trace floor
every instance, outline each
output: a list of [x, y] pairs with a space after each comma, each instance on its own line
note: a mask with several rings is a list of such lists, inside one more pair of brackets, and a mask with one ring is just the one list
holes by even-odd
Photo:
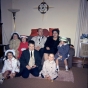
[[[88, 88], [88, 68], [76, 67], [72, 67], [72, 69], [71, 69], [73, 73], [74, 77], [74, 83], [72, 82], [56, 81], [53, 82], [53, 83], [47, 80], [36, 79], [32, 78], [31, 79], [27, 78], [29, 79], [24, 79], [21, 77], [11, 79], [5, 80], [3, 84], [0, 84], [0, 88]], [[0, 70], [2, 68], [2, 64], [0, 64]], [[63, 69], [65, 68], [60, 68]], [[1, 63], [1, 59], [0, 61]]]

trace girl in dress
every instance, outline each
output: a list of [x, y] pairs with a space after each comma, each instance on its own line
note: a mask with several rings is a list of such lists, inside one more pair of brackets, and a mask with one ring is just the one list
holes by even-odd
[[51, 82], [53, 82], [53, 80], [57, 78], [58, 77], [58, 73], [56, 71], [56, 64], [54, 60], [54, 54], [49, 54], [49, 58], [48, 59], [44, 61], [43, 67], [41, 72], [40, 73], [40, 77], [41, 75], [43, 79], [44, 78], [52, 81]]
[[69, 50], [69, 45], [67, 41], [67, 38], [63, 37], [61, 37], [60, 40], [60, 42], [58, 46], [57, 47], [58, 50], [55, 56], [57, 67], [58, 72], [59, 70], [59, 60], [65, 61], [64, 62], [66, 71], [68, 71], [68, 66], [67, 62]]
[[16, 73], [20, 72], [19, 71], [19, 69], [17, 65], [18, 63], [17, 59], [15, 59], [15, 51], [13, 50], [8, 50], [5, 52], [6, 58], [5, 62], [4, 60], [4, 65], [2, 70], [2, 74], [5, 80], [6, 79], [15, 77]]
[[20, 59], [22, 52], [23, 51], [27, 49], [28, 47], [27, 36], [23, 35], [22, 37], [21, 35], [22, 41], [20, 44], [18, 49], [19, 53], [18, 59]]

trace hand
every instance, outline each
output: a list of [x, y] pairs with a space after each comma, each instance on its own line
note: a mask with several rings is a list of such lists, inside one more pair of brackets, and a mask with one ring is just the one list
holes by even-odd
[[34, 48], [38, 51], [40, 50], [40, 47], [38, 46]]
[[50, 48], [48, 47], [45, 48], [48, 50], [50, 50]]
[[51, 80], [51, 77], [49, 75], [47, 79], [50, 80]]
[[28, 65], [26, 67], [29, 71], [31, 68], [33, 68]]
[[31, 67], [34, 68], [37, 66], [35, 65], [33, 66]]
[[59, 56], [61, 60], [62, 57], [63, 56]]
[[51, 80], [51, 77], [47, 75], [45, 75], [45, 79]]

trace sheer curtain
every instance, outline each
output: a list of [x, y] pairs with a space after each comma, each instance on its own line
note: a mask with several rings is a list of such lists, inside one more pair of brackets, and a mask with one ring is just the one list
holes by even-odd
[[80, 7], [79, 8], [78, 19], [76, 31], [75, 42], [75, 56], [78, 57], [79, 57], [80, 41], [80, 37], [82, 33], [88, 33], [88, 1], [86, 0], [80, 0]]

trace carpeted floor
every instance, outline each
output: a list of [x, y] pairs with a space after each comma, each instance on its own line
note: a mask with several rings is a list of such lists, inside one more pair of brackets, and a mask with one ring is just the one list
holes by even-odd
[[[73, 73], [70, 69], [70, 71], [61, 70], [58, 72], [58, 76], [56, 80], [57, 81], [62, 81], [73, 82], [74, 84], [74, 78]], [[34, 76], [30, 74], [31, 75], [28, 77], [32, 78], [43, 79], [46, 80], [44, 78], [40, 77], [34, 77]]]
[[61, 81], [57, 81], [51, 82], [47, 80], [43, 80], [34, 78], [22, 79], [24, 78], [20, 77], [12, 79], [5, 80], [3, 84], [0, 85], [0, 88], [88, 88], [88, 69], [86, 68], [81, 68], [73, 67], [72, 70], [74, 77], [74, 84], [73, 82]]

